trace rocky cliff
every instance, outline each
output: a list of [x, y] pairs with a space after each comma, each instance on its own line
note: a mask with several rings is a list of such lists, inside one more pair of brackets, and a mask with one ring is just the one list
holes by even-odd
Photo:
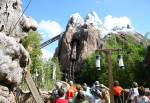
[[[0, 59], [0, 85], [2, 85], [6, 87], [8, 90], [12, 90], [14, 87], [20, 83], [22, 78], [23, 72], [28, 65], [29, 63], [29, 55], [28, 53], [22, 45], [21, 42], [30, 30], [36, 30], [37, 26], [36, 22], [30, 17], [25, 17], [27, 16], [23, 15], [22, 4], [22, 0], [0, 0]], [[0, 98], [3, 98], [3, 100], [7, 100], [9, 96], [9, 93], [5, 93], [8, 94], [5, 96], [2, 89], [0, 89]], [[7, 103], [13, 103], [13, 101], [9, 102], [11, 101], [0, 101], [0, 102]]]
[[89, 14], [85, 19], [84, 21], [78, 13], [76, 13], [71, 16], [66, 28], [66, 30], [62, 36], [61, 41], [60, 39], [59, 45], [57, 49], [56, 55], [58, 56], [63, 72], [67, 74], [66, 76], [73, 79], [75, 74], [79, 72], [81, 67], [83, 64], [83, 60], [89, 55], [99, 48], [99, 49], [102, 48], [102, 40], [100, 40], [100, 36], [101, 34], [98, 29], [100, 21], [96, 18], [95, 18], [97, 15], [93, 13]]

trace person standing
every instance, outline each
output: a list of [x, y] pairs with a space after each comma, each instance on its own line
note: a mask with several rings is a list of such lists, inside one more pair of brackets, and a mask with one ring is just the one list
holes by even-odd
[[123, 88], [119, 85], [119, 81], [115, 81], [114, 84], [114, 85], [112, 90], [114, 95], [114, 99], [115, 103], [122, 103], [121, 94], [122, 96]]
[[59, 90], [58, 88], [58, 96], [55, 101], [54, 103], [68, 103], [68, 101], [69, 100], [65, 99], [64, 93], [64, 89], [60, 88]]
[[150, 101], [148, 97], [146, 96], [145, 95], [145, 88], [142, 86], [138, 88], [139, 95], [136, 97], [135, 98], [135, 103], [150, 103]]
[[90, 87], [89, 88], [85, 82], [82, 87], [83, 88], [83, 92], [85, 96], [90, 102], [91, 103], [95, 103], [94, 100], [94, 96], [91, 94]]
[[58, 90], [60, 89], [61, 85], [59, 82], [56, 82], [55, 87], [56, 88], [52, 90], [51, 101], [53, 103], [54, 103], [54, 102], [58, 96]]
[[133, 99], [139, 95], [138, 88], [138, 83], [137, 82], [133, 82], [132, 87], [129, 91], [129, 95], [127, 99], [127, 100], [129, 103], [133, 101], [135, 100]]
[[84, 94], [82, 90], [78, 91], [77, 95], [74, 101], [74, 103], [90, 103], [88, 99], [86, 99]]
[[95, 82], [91, 89], [90, 88], [91, 93], [94, 97], [94, 103], [102, 103], [102, 92], [99, 81], [95, 81]]
[[73, 84], [73, 81], [70, 81], [69, 84], [70, 86], [66, 94], [66, 98], [68, 99], [69, 103], [72, 103], [72, 100], [74, 96], [77, 91]]

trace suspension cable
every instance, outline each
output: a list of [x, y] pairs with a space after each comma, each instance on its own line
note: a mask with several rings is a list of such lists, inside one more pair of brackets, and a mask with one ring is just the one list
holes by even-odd
[[[30, 6], [32, 0], [29, 1], [28, 5], [25, 8], [23, 11], [21, 15], [17, 21], [14, 26], [13, 29], [11, 30], [11, 27], [10, 27], [9, 35], [11, 32], [13, 32], [14, 29], [14, 30], [21, 18], [23, 16], [26, 10], [28, 9], [29, 6]], [[12, 25], [11, 26], [12, 26]]]

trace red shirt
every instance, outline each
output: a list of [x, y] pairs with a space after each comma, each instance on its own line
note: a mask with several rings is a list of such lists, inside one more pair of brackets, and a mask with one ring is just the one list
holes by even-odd
[[61, 98], [57, 98], [55, 101], [55, 103], [67, 103], [69, 102], [65, 99]]
[[123, 91], [123, 88], [120, 86], [114, 86], [113, 89], [114, 96], [120, 96], [122, 91]]
[[66, 94], [66, 96], [68, 99], [72, 99], [77, 90], [75, 90], [77, 89], [72, 86], [71, 85]]

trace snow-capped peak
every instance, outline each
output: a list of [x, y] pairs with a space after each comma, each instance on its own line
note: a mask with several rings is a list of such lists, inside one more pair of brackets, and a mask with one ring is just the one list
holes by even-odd
[[80, 15], [79, 13], [74, 13], [76, 14], [72, 14], [70, 17], [70, 21], [69, 21], [72, 25], [73, 27], [77, 27], [84, 24], [84, 20], [83, 19]]
[[75, 28], [76, 31], [80, 30], [80, 27], [85, 24], [87, 25], [91, 24], [89, 25], [92, 25], [95, 29], [100, 31], [101, 35], [100, 35], [102, 39], [105, 35], [106, 35], [110, 33], [116, 33], [120, 32], [129, 33], [133, 34], [131, 33], [135, 32], [135, 30], [131, 23], [130, 19], [129, 18], [125, 16], [121, 17], [113, 17], [110, 15], [106, 16], [103, 23], [102, 21], [101, 21], [99, 17], [95, 11], [91, 11], [93, 12], [88, 13], [86, 17], [83, 19], [80, 15], [79, 13], [72, 14], [70, 17], [69, 24], [71, 24], [71, 27]]
[[85, 18], [85, 23], [88, 24], [93, 24], [93, 25], [96, 29], [100, 29], [100, 24], [101, 26], [102, 22], [99, 18], [96, 12], [94, 11], [92, 11], [92, 12], [88, 14]]

